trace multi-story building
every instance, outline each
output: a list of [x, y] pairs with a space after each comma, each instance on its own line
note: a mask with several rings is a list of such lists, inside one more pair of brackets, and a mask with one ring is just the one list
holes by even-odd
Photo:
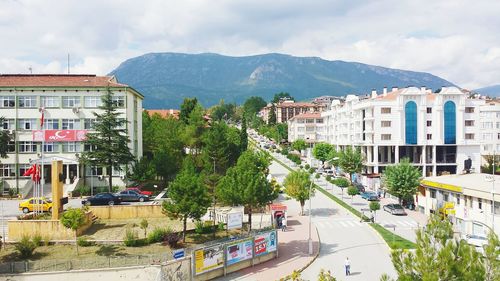
[[321, 117], [321, 113], [317, 112], [311, 113], [303, 113], [295, 116], [288, 120], [288, 141], [293, 142], [299, 139], [302, 139], [309, 143], [324, 142], [326, 141], [326, 128], [323, 117]]
[[[411, 162], [422, 170], [424, 175], [439, 175], [445, 173], [455, 174], [464, 171], [464, 161], [471, 158], [473, 171], [479, 172], [481, 160], [481, 149], [485, 149], [483, 135], [494, 131], [496, 124], [487, 131], [479, 125], [482, 119], [481, 110], [492, 112], [498, 112], [495, 106], [489, 106], [484, 99], [472, 98], [466, 93], [454, 87], [443, 88], [434, 94], [431, 90], [424, 88], [409, 87], [402, 89], [393, 88], [389, 93], [386, 88], [380, 95], [373, 91], [370, 97], [364, 99], [351, 95], [347, 96], [345, 102], [333, 101], [330, 110], [322, 113], [325, 120], [327, 132], [327, 142], [335, 145], [339, 148], [350, 146], [360, 147], [366, 159], [365, 173], [381, 173], [387, 165], [397, 163], [403, 158], [408, 158]], [[499, 141], [492, 138], [493, 148]]]
[[[327, 107], [327, 105], [322, 103], [296, 102], [289, 100], [285, 100], [275, 105], [276, 123], [284, 123], [295, 116], [302, 113], [313, 112], [320, 112], [324, 111]], [[259, 116], [266, 122], [268, 122], [270, 112], [272, 108], [272, 104], [269, 104], [259, 112]]]
[[480, 138], [482, 142], [481, 149], [481, 155], [490, 155], [494, 153], [499, 154], [500, 152], [500, 102], [496, 100], [487, 100], [484, 104], [480, 106], [479, 111], [479, 122], [478, 126], [480, 126]]
[[[92, 131], [95, 120], [94, 112], [99, 112], [98, 106], [102, 103], [101, 97], [109, 90], [113, 93], [113, 99], [117, 106], [122, 118], [127, 121], [127, 129], [130, 140], [129, 147], [135, 157], [142, 157], [142, 104], [143, 96], [132, 88], [124, 84], [119, 83], [114, 77], [90, 75], [0, 75], [0, 116], [5, 118], [2, 126], [3, 130], [8, 130], [12, 137], [12, 141], [9, 145], [9, 151], [7, 159], [0, 159], [0, 176], [3, 181], [4, 189], [15, 188], [25, 194], [29, 192], [32, 186], [31, 178], [23, 176], [24, 172], [34, 163], [41, 163], [42, 139], [44, 140], [44, 178], [47, 185], [51, 182], [50, 164], [52, 160], [63, 160], [63, 176], [65, 180], [65, 190], [72, 190], [76, 185], [81, 184], [85, 181], [87, 185], [101, 186], [106, 184], [106, 174], [112, 172], [116, 178], [113, 183], [124, 185], [123, 177], [124, 171], [108, 171], [101, 167], [83, 167], [79, 160], [80, 154], [88, 148], [83, 145], [82, 140], [87, 131]], [[45, 112], [43, 130], [40, 126], [41, 111]]]

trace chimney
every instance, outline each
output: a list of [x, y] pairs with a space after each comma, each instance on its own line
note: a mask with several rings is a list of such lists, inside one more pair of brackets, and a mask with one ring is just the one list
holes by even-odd
[[383, 89], [383, 96], [386, 96], [387, 92], [387, 88], [386, 85]]
[[371, 96], [372, 99], [377, 97], [377, 93], [375, 89], [372, 89]]
[[426, 86], [421, 86], [421, 92], [425, 93], [426, 91]]
[[397, 91], [398, 89], [398, 87], [393, 86], [392, 89], [392, 91]]

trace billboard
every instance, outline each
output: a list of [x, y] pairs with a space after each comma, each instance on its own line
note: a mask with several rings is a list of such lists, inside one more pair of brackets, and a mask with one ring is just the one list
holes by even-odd
[[222, 244], [211, 246], [200, 249], [194, 250], [195, 272], [196, 275], [216, 269], [224, 266], [224, 245]]
[[228, 230], [233, 229], [242, 228], [243, 218], [243, 213], [241, 212], [237, 212], [233, 213], [228, 213], [227, 216], [227, 228]]
[[275, 230], [269, 232], [257, 235], [254, 238], [254, 248], [255, 256], [258, 256], [270, 253], [277, 250], [277, 234]]
[[87, 130], [33, 130], [32, 133], [33, 141], [57, 142], [79, 141], [83, 141], [87, 133]]
[[245, 241], [240, 241], [228, 244], [226, 248], [226, 262], [227, 266], [246, 260], [251, 259], [253, 256], [252, 245], [252, 240], [243, 240]]

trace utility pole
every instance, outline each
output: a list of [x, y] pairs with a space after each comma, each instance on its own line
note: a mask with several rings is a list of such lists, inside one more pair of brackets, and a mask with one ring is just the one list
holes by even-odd
[[309, 255], [313, 255], [312, 238], [311, 240], [312, 229], [311, 214], [312, 216], [311, 201], [311, 190], [313, 186], [314, 177], [311, 181], [309, 189], [309, 229], [308, 248], [309, 252], [308, 250]]
[[493, 161], [492, 178], [493, 178], [492, 183], [493, 183], [492, 186], [492, 232], [495, 233], [495, 200], [494, 196], [495, 192], [495, 170], [496, 154], [494, 150], [493, 155]]

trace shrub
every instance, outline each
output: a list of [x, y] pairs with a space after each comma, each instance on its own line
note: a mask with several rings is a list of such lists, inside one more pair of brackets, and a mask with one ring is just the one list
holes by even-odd
[[157, 227], [154, 229], [148, 235], [147, 242], [151, 244], [152, 243], [156, 243], [164, 241], [164, 236], [167, 234], [172, 232], [172, 230], [168, 228], [161, 228]]
[[300, 157], [298, 155], [294, 154], [289, 154], [288, 153], [287, 158], [298, 165], [301, 163]]
[[94, 242], [93, 241], [89, 241], [84, 237], [79, 237], [78, 236], [77, 241], [78, 246], [85, 247], [93, 246], [94, 244]]
[[330, 182], [331, 181], [331, 177], [332, 176], [328, 175], [326, 176], [326, 180]]
[[87, 196], [91, 194], [90, 189], [90, 187], [86, 186], [79, 186], [73, 190], [72, 195], [72, 196], [76, 197], [83, 196]]
[[33, 254], [37, 246], [30, 238], [29, 236], [23, 236], [20, 241], [16, 243], [15, 248], [19, 255], [21, 259], [27, 259], [33, 256]]
[[313, 174], [315, 172], [315, 168], [314, 167], [310, 167], [309, 172], [311, 174]]
[[149, 225], [148, 220], [145, 218], [143, 218], [140, 223], [140, 228], [144, 230], [144, 237], [147, 237], [147, 229]]
[[127, 247], [134, 247], [138, 246], [138, 236], [137, 231], [132, 230], [131, 228], [127, 228], [126, 231], [124, 239], [124, 245]]
[[33, 243], [38, 247], [38, 246], [42, 246], [42, 240], [43, 240], [41, 235], [37, 234], [35, 234], [32, 239]]
[[218, 226], [218, 230], [225, 230], [225, 224], [223, 222], [219, 222]]
[[165, 235], [163, 240], [165, 244], [169, 245], [172, 248], [176, 248], [178, 244], [178, 243], [181, 239], [181, 235], [178, 233], [174, 232], [170, 232]]
[[281, 152], [281, 154], [286, 156], [290, 153], [289, 152], [288, 148], [283, 148]]
[[306, 170], [309, 170], [310, 169], [310, 165], [309, 164], [305, 164], [305, 166], [304, 166]]
[[195, 233], [197, 234], [201, 234], [205, 233], [205, 226], [203, 221], [196, 221], [195, 224]]
[[349, 181], [345, 178], [339, 178], [335, 179], [333, 183], [338, 186], [342, 188], [349, 186]]
[[50, 244], [50, 238], [49, 236], [45, 236], [43, 239], [43, 245], [45, 246], [49, 246]]
[[302, 165], [300, 165], [299, 168], [302, 169], [305, 167]]
[[315, 176], [316, 179], [319, 179], [320, 178], [320, 174], [318, 173], [316, 173]]
[[9, 188], [8, 194], [9, 192], [9, 197], [13, 197], [17, 194], [15, 189], [11, 188]]

